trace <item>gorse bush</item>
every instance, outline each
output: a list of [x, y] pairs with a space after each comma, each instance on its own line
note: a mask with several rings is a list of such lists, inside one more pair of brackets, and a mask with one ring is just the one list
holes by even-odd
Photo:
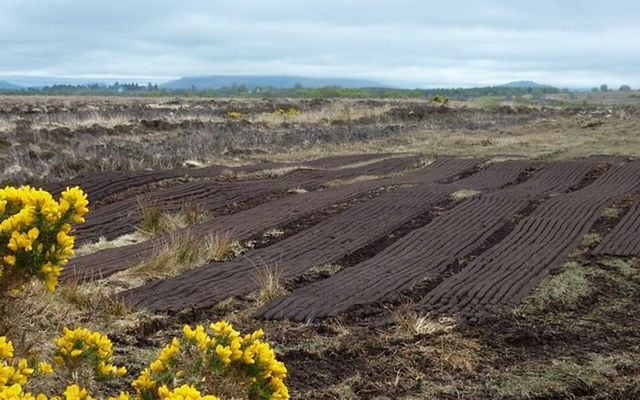
[[0, 296], [18, 290], [32, 278], [42, 279], [49, 291], [55, 290], [61, 270], [73, 253], [74, 238], [70, 233], [73, 223], [80, 223], [84, 221], [84, 216], [88, 211], [88, 201], [85, 194], [77, 187], [66, 189], [57, 201], [46, 191], [26, 186], [17, 188], [7, 187], [0, 190]]
[[210, 324], [208, 332], [201, 324], [194, 329], [187, 325], [183, 326], [183, 335], [179, 338], [175, 338], [161, 350], [159, 355], [140, 375], [132, 384], [137, 391], [137, 397], [147, 400], [170, 397], [172, 386], [182, 385], [175, 389], [196, 388], [211, 393], [213, 392], [231, 397], [246, 396], [252, 399], [262, 399], [283, 400], [289, 398], [288, 390], [283, 381], [287, 373], [285, 365], [276, 359], [275, 353], [268, 343], [261, 341], [263, 331], [259, 330], [243, 336], [225, 321]]
[[[262, 329], [243, 336], [226, 321], [209, 324], [208, 329], [201, 325], [194, 327], [184, 326], [180, 337], [173, 338], [159, 353], [156, 359], [131, 382], [131, 392], [122, 392], [108, 400], [126, 400], [134, 398], [144, 400], [216, 400], [220, 398], [243, 398], [267, 400], [289, 400], [288, 390], [283, 381], [287, 373], [285, 365], [279, 361], [270, 345], [262, 340]], [[45, 191], [25, 186], [20, 188], [6, 187], [0, 191], [0, 306], [10, 304], [7, 300], [21, 301], [13, 295], [33, 279], [42, 280], [50, 292], [55, 290], [63, 267], [73, 253], [74, 240], [71, 224], [83, 222], [89, 206], [86, 196], [78, 187], [66, 189], [57, 201]], [[113, 344], [105, 334], [80, 327], [72, 329], [65, 328], [60, 336], [53, 340], [53, 349], [48, 356], [40, 354], [36, 357], [22, 358], [15, 356], [13, 343], [5, 336], [0, 336], [0, 400], [91, 400], [95, 383], [124, 378], [127, 373], [127, 368], [113, 364]]]
[[[174, 339], [162, 349], [157, 357], [131, 384], [133, 392], [120, 392], [117, 397], [109, 397], [109, 400], [128, 400], [133, 398], [142, 400], [193, 399], [219, 400], [217, 396], [200, 393], [214, 393], [235, 398], [274, 400], [289, 400], [288, 390], [283, 381], [288, 371], [283, 363], [277, 360], [274, 352], [269, 344], [261, 340], [263, 332], [259, 330], [243, 336], [225, 321], [210, 324], [208, 332], [201, 324], [193, 328], [187, 325], [183, 326], [183, 336]], [[13, 344], [4, 337], [0, 337], [0, 400], [22, 400], [93, 399], [87, 388], [93, 382], [121, 378], [127, 373], [126, 367], [114, 365], [112, 359], [112, 343], [105, 335], [83, 328], [65, 329], [63, 334], [54, 340], [55, 350], [52, 357], [53, 363], [44, 360], [28, 359], [14, 357]], [[36, 386], [52, 388], [58, 387], [63, 396], [40, 392], [32, 394]], [[67, 382], [61, 387], [55, 382]], [[37, 376], [37, 386], [32, 378]]]
[[437, 94], [433, 96], [428, 100], [429, 105], [430, 104], [431, 104], [439, 106], [445, 106], [449, 104], [449, 98], [446, 96], [438, 94]]
[[244, 114], [242, 112], [238, 111], [229, 111], [225, 113], [225, 115], [226, 117], [233, 120], [239, 120], [243, 118], [244, 116]]

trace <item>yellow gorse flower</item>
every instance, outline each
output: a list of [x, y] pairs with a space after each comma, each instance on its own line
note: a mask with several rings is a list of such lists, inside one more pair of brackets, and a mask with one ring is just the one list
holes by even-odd
[[171, 391], [166, 386], [162, 386], [159, 390], [159, 397], [164, 400], [219, 400], [219, 398], [215, 396], [211, 395], [207, 395], [203, 396], [197, 389], [192, 386], [188, 385], [183, 385]]

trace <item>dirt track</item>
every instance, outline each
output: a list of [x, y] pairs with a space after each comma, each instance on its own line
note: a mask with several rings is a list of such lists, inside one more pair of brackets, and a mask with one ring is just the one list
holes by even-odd
[[[85, 186], [94, 188], [98, 199], [154, 181], [167, 180], [169, 184], [143, 195], [170, 212], [178, 212], [186, 201], [197, 201], [203, 210], [225, 210], [226, 214], [182, 230], [202, 235], [229, 230], [239, 240], [257, 239], [269, 228], [280, 228], [287, 233], [230, 261], [207, 264], [172, 278], [157, 280], [122, 293], [122, 298], [135, 307], [166, 311], [209, 308], [228, 296], [244, 297], [259, 289], [256, 279], [256, 266], [277, 267], [292, 292], [269, 303], [257, 312], [259, 317], [310, 320], [352, 312], [371, 313], [382, 302], [393, 302], [400, 294], [413, 296], [420, 312], [456, 314], [473, 321], [517, 304], [544, 278], [565, 259], [613, 202], [640, 190], [640, 162], [614, 157], [593, 157], [582, 160], [550, 163], [523, 161], [487, 163], [485, 159], [441, 158], [427, 167], [419, 166], [420, 156], [403, 157], [386, 155], [376, 157], [360, 156], [324, 159], [304, 163], [305, 169], [294, 170], [277, 177], [234, 182], [217, 180], [221, 170], [162, 171], [156, 175], [137, 173], [132, 181], [118, 177], [100, 182], [96, 177], [89, 177]], [[132, 267], [150, 256], [163, 237], [134, 245], [100, 251], [73, 260], [62, 278], [92, 280]], [[101, 236], [113, 238], [133, 230], [137, 221], [135, 199], [127, 198], [99, 206], [78, 234], [80, 242], [94, 241]], [[634, 204], [596, 251], [607, 253], [623, 247], [625, 254], [637, 255], [635, 236], [626, 232], [638, 232], [639, 206]], [[325, 264], [338, 264], [342, 269], [331, 276], [309, 276], [309, 270]], [[188, 175], [203, 178], [193, 182], [173, 184], [172, 178]], [[478, 191], [473, 197], [455, 199], [451, 195], [463, 189]], [[300, 186], [310, 192], [295, 195], [286, 191]], [[356, 181], [359, 176], [378, 176], [365, 181]], [[339, 180], [345, 181], [337, 186], [327, 184]]]

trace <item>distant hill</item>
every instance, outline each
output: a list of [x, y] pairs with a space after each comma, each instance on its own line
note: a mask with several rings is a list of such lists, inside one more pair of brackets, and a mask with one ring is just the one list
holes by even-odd
[[169, 89], [190, 89], [194, 87], [197, 89], [217, 89], [234, 85], [243, 85], [249, 88], [263, 87], [286, 88], [293, 88], [297, 83], [307, 88], [331, 86], [338, 86], [346, 88], [375, 87], [385, 87], [382, 83], [368, 80], [335, 78], [311, 78], [295, 76], [255, 76], [251, 75], [241, 76], [237, 76], [215, 75], [217, 76], [195, 77], [185, 77], [175, 80], [166, 82], [159, 87]]
[[552, 87], [552, 86], [544, 84], [540, 84], [532, 81], [513, 81], [515, 82], [510, 82], [506, 84], [500, 85], [500, 87], [517, 88], [548, 88]]
[[167, 79], [147, 78], [115, 78], [111, 77], [103, 78], [84, 78], [45, 76], [0, 76], [0, 81], [8, 82], [17, 85], [22, 89], [29, 88], [41, 88], [46, 86], [61, 85], [90, 85], [94, 84], [103, 85], [110, 85], [116, 82], [123, 83], [137, 83], [145, 85], [149, 82], [159, 84], [165, 82]]
[[1, 81], [0, 79], [0, 89], [11, 90], [17, 90], [24, 89], [20, 86], [6, 81]]

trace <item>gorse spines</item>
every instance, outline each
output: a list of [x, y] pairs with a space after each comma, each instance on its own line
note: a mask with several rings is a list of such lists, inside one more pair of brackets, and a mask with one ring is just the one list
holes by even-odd
[[79, 187], [67, 188], [57, 201], [48, 192], [28, 186], [16, 187], [9, 186], [0, 190], [0, 296], [11, 290], [19, 290], [21, 286], [33, 278], [41, 279], [49, 291], [54, 291], [57, 286], [59, 275], [73, 253], [74, 238], [71, 234], [72, 223], [82, 223], [87, 212], [89, 203], [85, 194]]

